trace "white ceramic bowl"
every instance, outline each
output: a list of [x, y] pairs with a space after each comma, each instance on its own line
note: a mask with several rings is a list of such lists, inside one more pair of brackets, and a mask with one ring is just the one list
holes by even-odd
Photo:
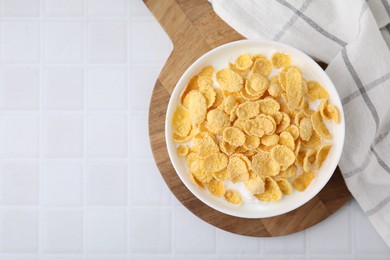
[[[344, 115], [340, 98], [333, 84], [327, 75], [317, 63], [304, 53], [290, 46], [276, 42], [257, 40], [243, 40], [226, 44], [218, 47], [210, 51], [202, 56], [197, 60], [187, 69], [178, 82], [172, 94], [168, 105], [165, 125], [167, 149], [172, 163], [178, 175], [184, 184], [196, 197], [209, 206], [223, 213], [244, 218], [262, 218], [274, 216], [286, 213], [299, 207], [313, 198], [326, 184], [331, 177], [339, 161], [343, 149], [345, 130]], [[269, 203], [262, 202], [258, 200], [246, 190], [245, 186], [241, 183], [232, 184], [230, 181], [225, 185], [238, 190], [243, 198], [243, 204], [238, 206], [225, 201], [224, 198], [218, 198], [214, 196], [207, 190], [202, 190], [193, 184], [190, 180], [188, 174], [189, 171], [183, 157], [179, 157], [176, 150], [178, 145], [173, 142], [172, 137], [172, 129], [171, 125], [173, 113], [176, 107], [179, 103], [179, 99], [182, 92], [191, 78], [198, 73], [204, 66], [211, 65], [217, 70], [228, 66], [228, 62], [234, 62], [237, 57], [243, 53], [258, 54], [266, 55], [269, 59], [274, 52], [282, 52], [291, 55], [292, 64], [297, 65], [302, 71], [303, 77], [308, 80], [315, 80], [322, 84], [329, 93], [329, 103], [336, 105], [340, 109], [341, 123], [337, 124], [325, 122], [333, 137], [332, 141], [333, 145], [329, 154], [318, 173], [316, 177], [305, 191], [301, 192], [295, 191], [291, 194], [283, 197], [280, 201]]]

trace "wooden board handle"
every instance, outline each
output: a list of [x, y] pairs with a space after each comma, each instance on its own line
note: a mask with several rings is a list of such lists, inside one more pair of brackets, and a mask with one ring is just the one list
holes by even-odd
[[199, 41], [205, 40], [210, 49], [223, 44], [245, 38], [234, 30], [216, 15], [212, 8], [211, 4], [206, 0], [143, 0], [146, 5], [164, 29], [172, 41], [174, 46], [178, 43], [185, 43], [189, 40], [184, 35], [191, 35], [191, 38], [195, 38]]
[[168, 92], [172, 91], [179, 78], [192, 63], [203, 54], [213, 48], [226, 43], [244, 38], [229, 26], [216, 15], [211, 6], [206, 0], [144, 0], [144, 2], [173, 42], [173, 51], [167, 61], [159, 77], [160, 81], [166, 88]]

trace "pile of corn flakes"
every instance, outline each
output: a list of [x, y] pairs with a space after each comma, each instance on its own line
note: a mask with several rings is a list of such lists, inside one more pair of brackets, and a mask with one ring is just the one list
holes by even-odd
[[[173, 139], [178, 144], [177, 155], [185, 157], [191, 181], [201, 189], [207, 188], [214, 196], [221, 197], [234, 204], [242, 204], [242, 199], [238, 191], [231, 189], [225, 189], [225, 181], [243, 182], [247, 188], [257, 199], [267, 202], [279, 201], [283, 195], [291, 194], [293, 190], [304, 191], [316, 176], [315, 169], [320, 169], [332, 146], [330, 142], [332, 136], [324, 123], [324, 120], [340, 123], [340, 115], [337, 107], [328, 103], [328, 92], [317, 81], [306, 81], [302, 76], [301, 70], [296, 66], [292, 65], [290, 56], [283, 53], [274, 53], [270, 60], [260, 54], [252, 55], [246, 53], [238, 57], [234, 64], [230, 63], [228, 67], [215, 72], [213, 66], [208, 66], [190, 80], [180, 98], [180, 105], [175, 110], [172, 121]], [[310, 103], [321, 99], [318, 110], [311, 110]], [[276, 69], [276, 74], [270, 75]]]

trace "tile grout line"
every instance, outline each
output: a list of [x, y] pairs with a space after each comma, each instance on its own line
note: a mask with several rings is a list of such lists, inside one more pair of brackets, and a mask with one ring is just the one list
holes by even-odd
[[355, 203], [352, 201], [351, 200], [349, 206], [348, 210], [350, 222], [349, 224], [350, 226], [350, 232], [349, 236], [350, 244], [350, 254], [354, 257], [356, 257], [356, 240], [357, 238], [356, 233], [356, 229], [358, 229], [358, 227], [356, 224], [356, 214], [354, 214], [354, 213], [356, 209], [352, 207], [352, 203]]
[[219, 259], [221, 254], [220, 249], [220, 241], [221, 237], [220, 239], [221, 232], [219, 232], [219, 230], [215, 227], [213, 227], [215, 231], [216, 236], [215, 237], [215, 256]]
[[129, 134], [131, 130], [131, 122], [130, 118], [132, 117], [131, 110], [130, 98], [131, 92], [131, 68], [131, 57], [130, 46], [131, 42], [130, 35], [130, 28], [131, 30], [130, 21], [131, 16], [130, 5], [130, 1], [126, 1], [126, 43], [126, 55], [127, 59], [126, 70], [126, 101], [127, 108], [126, 123], [127, 128], [126, 132], [127, 140], [127, 167], [126, 182], [127, 186], [126, 193], [126, 200], [127, 204], [126, 211], [126, 256], [130, 256], [131, 252], [130, 237], [130, 215], [132, 206], [132, 202], [130, 197], [131, 191], [130, 191], [132, 176], [132, 171], [131, 142], [131, 134]]
[[88, 70], [86, 69], [87, 65], [88, 57], [87, 53], [88, 43], [88, 30], [87, 7], [87, 1], [85, 0], [83, 2], [83, 31], [82, 54], [82, 58], [83, 80], [83, 116], [83, 148], [82, 146], [83, 153], [82, 158], [83, 164], [82, 185], [83, 189], [82, 196], [82, 251], [82, 259], [86, 260], [86, 231], [86, 223], [87, 193], [86, 189], [87, 177], [87, 169], [88, 171], [87, 162], [87, 104], [87, 100]]
[[[170, 223], [171, 235], [170, 240], [171, 238], [171, 243], [170, 254], [171, 258], [173, 258], [175, 254], [176, 242], [176, 237], [174, 225], [176, 217], [176, 214], [174, 214], [178, 211], [176, 209], [175, 211], [174, 202], [172, 199], [172, 197], [170, 200], [170, 212], [171, 216]], [[174, 196], [171, 192], [171, 198], [173, 195]]]
[[310, 256], [310, 249], [309, 251], [310, 243], [310, 239], [309, 237], [311, 236], [307, 228], [305, 231], [305, 256], [306, 258]]
[[42, 218], [43, 214], [43, 176], [44, 172], [42, 167], [43, 163], [42, 159], [43, 157], [43, 145], [44, 143], [43, 138], [45, 130], [44, 123], [45, 119], [42, 112], [44, 109], [44, 94], [43, 81], [44, 77], [43, 73], [44, 61], [44, 44], [46, 35], [44, 31], [45, 27], [43, 15], [44, 15], [44, 0], [40, 0], [39, 3], [39, 47], [39, 81], [38, 90], [39, 94], [38, 115], [39, 124], [38, 131], [38, 179], [38, 200], [39, 205], [38, 212], [38, 249], [37, 249], [39, 259], [43, 254], [43, 250], [42, 246], [43, 236], [42, 224], [43, 222]]
[[[71, 21], [83, 21], [85, 17], [83, 15], [77, 16], [65, 16], [67, 15], [50, 16], [46, 15], [44, 20], [51, 21], [56, 21], [60, 20]], [[126, 16], [118, 16], [115, 15], [111, 16], [94, 16], [89, 20], [98, 21], [103, 21], [107, 22], [114, 21], [112, 22], [124, 21], [127, 19]], [[30, 21], [28, 20], [35, 21], [39, 21], [41, 17], [35, 16], [24, 16], [26, 17], [18, 16], [8, 16], [4, 17], [3, 15], [2, 20], [5, 21]], [[151, 21], [152, 19], [148, 17], [140, 17], [139, 21]]]

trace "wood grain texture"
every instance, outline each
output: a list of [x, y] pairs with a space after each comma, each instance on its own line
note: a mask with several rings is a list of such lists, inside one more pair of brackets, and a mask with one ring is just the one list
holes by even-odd
[[340, 172], [338, 168], [331, 179], [321, 192], [310, 201], [294, 211], [275, 217], [259, 219], [247, 219], [230, 216], [222, 213], [211, 208], [199, 200], [186, 188], [177, 175], [170, 161], [166, 147], [165, 138], [165, 115], [170, 96], [179, 78], [194, 61], [206, 52], [220, 45], [237, 40], [244, 39], [241, 35], [231, 28], [214, 13], [209, 3], [205, 0], [143, 0], [147, 6], [162, 26], [173, 42], [173, 50], [161, 72], [153, 90], [149, 112], [149, 135], [154, 158], [162, 176], [170, 189], [180, 202], [194, 214], [212, 225], [224, 230], [242, 235], [264, 237], [286, 235], [303, 230], [320, 222], [328, 217], [346, 203], [351, 197]]

